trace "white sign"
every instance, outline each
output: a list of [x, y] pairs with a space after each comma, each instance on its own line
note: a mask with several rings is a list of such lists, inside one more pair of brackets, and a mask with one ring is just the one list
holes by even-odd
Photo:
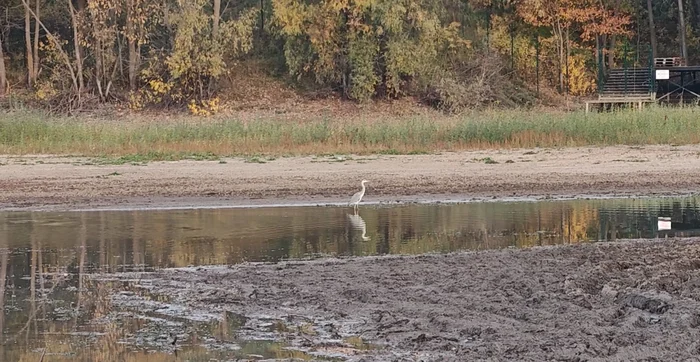
[[666, 70], [656, 70], [656, 78], [657, 80], [661, 79], [662, 80], [666, 80], [670, 79], [670, 73], [668, 69], [664, 69]]
[[671, 230], [671, 218], [669, 217], [658, 217], [658, 229], [659, 231], [664, 230]]

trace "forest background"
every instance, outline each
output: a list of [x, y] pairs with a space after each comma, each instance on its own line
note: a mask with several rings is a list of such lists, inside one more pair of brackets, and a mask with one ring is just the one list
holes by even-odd
[[488, 106], [519, 107], [558, 101], [557, 95], [588, 96], [596, 92], [599, 64], [602, 71], [624, 65], [645, 67], [650, 56], [685, 56], [692, 65], [700, 60], [700, 0], [331, 0], [311, 1], [287, 0], [4, 0], [0, 8], [0, 92], [3, 107], [36, 107], [58, 112], [95, 109], [107, 103], [132, 110], [153, 109], [179, 109], [202, 115], [218, 113], [226, 104], [241, 107], [293, 94], [303, 100], [334, 98], [360, 103], [411, 98], [424, 105], [451, 112]]

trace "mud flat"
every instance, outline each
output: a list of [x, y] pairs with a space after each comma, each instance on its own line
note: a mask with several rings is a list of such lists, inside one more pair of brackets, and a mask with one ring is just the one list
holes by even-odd
[[[244, 338], [262, 334], [285, 341], [294, 349], [356, 361], [473, 361], [478, 360], [559, 361], [678, 361], [700, 359], [700, 239], [659, 239], [433, 255], [352, 258], [162, 270], [155, 272], [94, 276], [129, 285], [130, 290], [146, 289], [150, 295], [168, 295], [168, 307], [151, 307], [178, 312], [179, 317], [209, 315], [236, 315], [242, 320], [235, 333]], [[146, 311], [148, 303], [131, 294], [114, 299], [115, 303]], [[348, 345], [348, 340], [362, 341], [368, 348]]]

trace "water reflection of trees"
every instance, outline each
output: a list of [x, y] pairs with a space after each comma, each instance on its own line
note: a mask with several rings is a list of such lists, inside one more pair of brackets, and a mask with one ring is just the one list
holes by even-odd
[[9, 254], [9, 250], [7, 246], [7, 239], [8, 231], [7, 220], [4, 218], [0, 232], [0, 356], [4, 355], [4, 348], [5, 340], [4, 342], [5, 312], [5, 300], [7, 281], [7, 274]]
[[[44, 336], [62, 332], [52, 323], [47, 324], [52, 328], [45, 328], [49, 319], [47, 309], [57, 306], [49, 299], [62, 292], [66, 278], [65, 268], [56, 264], [48, 266], [44, 263], [44, 250], [41, 240], [44, 235], [36, 228], [30, 228], [26, 234], [28, 238], [27, 249], [23, 249], [22, 252], [14, 251], [9, 247], [11, 238], [15, 235], [8, 222], [7, 218], [3, 218], [2, 227], [0, 234], [0, 279], [2, 283], [0, 290], [0, 305], [2, 309], [0, 316], [0, 331], [3, 331], [0, 343], [0, 354], [1, 360], [14, 361], [37, 360], [35, 354], [37, 349], [41, 352], [45, 347]], [[46, 273], [47, 267], [52, 268], [52, 272]]]
[[[60, 251], [42, 246], [42, 240], [50, 242], [51, 234], [40, 227], [32, 227], [27, 234], [29, 248], [12, 249], [10, 238], [17, 236], [9, 226], [5, 217], [0, 224], [0, 333], [0, 361], [36, 361], [40, 360], [61, 361], [122, 361], [145, 362], [172, 361], [172, 354], [166, 353], [137, 352], [123, 343], [125, 336], [143, 326], [143, 322], [136, 319], [119, 322], [103, 318], [112, 311], [110, 296], [113, 291], [110, 285], [85, 278], [87, 272], [88, 228], [88, 218], [83, 214], [74, 235], [76, 244], [73, 249]], [[198, 360], [207, 357], [207, 351], [200, 348], [184, 352], [182, 357]], [[100, 241], [100, 250], [107, 244]], [[33, 225], [39, 225], [32, 215]], [[43, 257], [48, 253], [50, 258]]]
[[[62, 220], [37, 220], [33, 223], [12, 225], [16, 246], [41, 245], [51, 253], [32, 256], [25, 268], [35, 270], [31, 265], [36, 263], [54, 265], [69, 251], [84, 250], [78, 257], [89, 271], [144, 270], [148, 267], [172, 267], [205, 264], [229, 264], [244, 261], [272, 260], [314, 254], [364, 255], [394, 253], [416, 253], [462, 249], [479, 249], [544, 245], [655, 236], [656, 230], [656, 216], [669, 214], [678, 219], [697, 218], [695, 201], [674, 203], [652, 200], [564, 201], [560, 202], [486, 203], [438, 206], [410, 206], [394, 208], [362, 208], [359, 215], [366, 224], [367, 240], [363, 240], [362, 233], [348, 221], [346, 208], [278, 208], [246, 210], [201, 210], [158, 212], [102, 212], [65, 215]], [[85, 232], [85, 247], [76, 248], [76, 235]], [[25, 240], [30, 234], [35, 241]]]

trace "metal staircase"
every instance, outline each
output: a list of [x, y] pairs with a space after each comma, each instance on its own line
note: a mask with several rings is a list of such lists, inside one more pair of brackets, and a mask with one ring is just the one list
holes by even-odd
[[610, 69], [606, 80], [603, 85], [602, 89], [599, 94], [599, 100], [613, 100], [630, 99], [639, 100], [654, 99], [653, 87], [651, 83], [652, 79], [649, 68], [617, 68], [615, 69]]

